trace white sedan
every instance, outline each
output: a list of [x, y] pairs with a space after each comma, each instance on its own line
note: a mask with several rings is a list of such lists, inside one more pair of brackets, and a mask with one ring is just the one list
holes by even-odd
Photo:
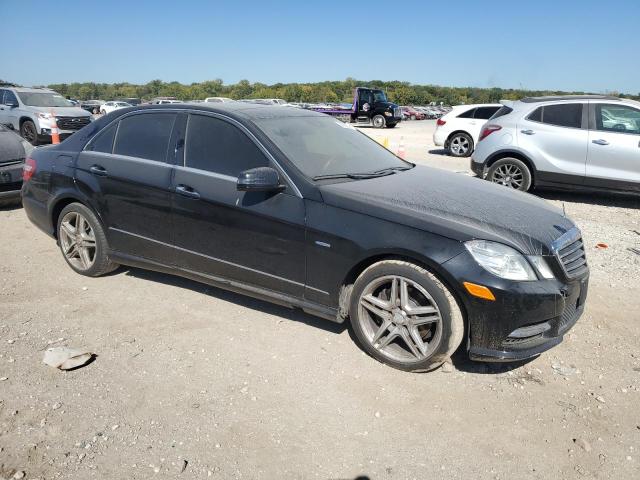
[[100, 106], [100, 114], [107, 114], [119, 109], [123, 108], [132, 107], [132, 105], [126, 102], [118, 101], [110, 101], [105, 103]]

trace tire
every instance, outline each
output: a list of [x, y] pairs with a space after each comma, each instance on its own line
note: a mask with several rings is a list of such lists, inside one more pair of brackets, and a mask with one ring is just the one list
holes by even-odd
[[498, 160], [490, 166], [486, 176], [487, 180], [507, 187], [526, 192], [532, 187], [532, 177], [531, 172], [525, 163], [518, 159], [507, 157]]
[[102, 115], [106, 115], [106, 111], [105, 110], [101, 110], [100, 113]]
[[474, 148], [474, 144], [473, 140], [470, 135], [463, 132], [459, 132], [452, 135], [449, 140], [447, 144], [448, 153], [452, 156], [460, 158], [464, 157], [468, 157], [473, 152]]
[[39, 141], [36, 127], [33, 121], [29, 120], [25, 120], [20, 126], [20, 135], [31, 144], [35, 146], [39, 146]]
[[[369, 267], [360, 275], [354, 284], [350, 300], [349, 313], [352, 329], [362, 348], [370, 355], [381, 362], [400, 370], [416, 372], [433, 370], [446, 361], [461, 344], [464, 334], [464, 321], [459, 305], [449, 290], [436, 276], [416, 264], [399, 260], [384, 260]], [[416, 307], [424, 307], [423, 313], [417, 313]], [[407, 295], [401, 294], [405, 284]], [[396, 302], [389, 302], [393, 294]], [[400, 297], [408, 298], [407, 302]]]
[[386, 121], [383, 115], [375, 115], [372, 120], [372, 123], [375, 128], [384, 128], [386, 124]]
[[[97, 277], [117, 269], [118, 265], [110, 260], [107, 254], [108, 246], [104, 231], [99, 221], [93, 212], [82, 203], [71, 203], [62, 210], [58, 218], [57, 227], [57, 236], [59, 246], [67, 264], [77, 273], [91, 277]], [[78, 228], [82, 233], [82, 238], [78, 238]], [[83, 242], [81, 248], [76, 247], [79, 241]], [[86, 250], [86, 256], [81, 253]]]

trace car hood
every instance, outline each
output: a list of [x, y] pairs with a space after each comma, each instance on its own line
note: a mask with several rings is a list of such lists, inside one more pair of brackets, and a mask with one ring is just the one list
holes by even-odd
[[496, 241], [516, 247], [525, 254], [549, 254], [551, 243], [575, 225], [563, 212], [537, 197], [465, 175], [423, 166], [416, 166], [410, 170], [383, 177], [323, 185], [319, 188], [326, 204], [413, 227], [461, 241], [480, 239]]
[[55, 116], [70, 117], [81, 117], [90, 116], [91, 114], [85, 110], [76, 106], [71, 107], [29, 107], [29, 109], [35, 111], [45, 113], [49, 113], [53, 112]]

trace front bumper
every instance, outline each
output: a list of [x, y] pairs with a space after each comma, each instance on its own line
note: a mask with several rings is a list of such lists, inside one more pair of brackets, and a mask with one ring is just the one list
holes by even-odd
[[484, 178], [484, 165], [485, 164], [474, 161], [471, 157], [470, 164], [470, 168], [475, 174], [477, 176], [480, 178]]
[[464, 252], [444, 264], [448, 272], [455, 276], [458, 285], [465, 281], [487, 286], [494, 294], [496, 301], [483, 300], [463, 292], [462, 299], [467, 313], [468, 329], [468, 351], [470, 359], [481, 361], [515, 361], [534, 357], [560, 343], [565, 335], [579, 319], [583, 312], [588, 289], [588, 270], [578, 278], [569, 280], [557, 273], [557, 279], [518, 282], [505, 280], [491, 274], [478, 265], [468, 253]]

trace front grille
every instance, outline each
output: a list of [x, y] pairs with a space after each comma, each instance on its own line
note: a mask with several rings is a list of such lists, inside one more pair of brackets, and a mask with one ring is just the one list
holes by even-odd
[[573, 278], [581, 275], [588, 270], [586, 255], [582, 239], [578, 229], [574, 228], [555, 241], [553, 247], [554, 251], [562, 266], [564, 271], [569, 278]]
[[397, 108], [394, 108], [394, 117], [397, 118], [402, 118], [403, 116], [401, 109], [399, 107], [395, 107]]
[[90, 123], [90, 117], [86, 116], [87, 117], [57, 117], [57, 124], [58, 128], [65, 130], [78, 130], [82, 128]]

